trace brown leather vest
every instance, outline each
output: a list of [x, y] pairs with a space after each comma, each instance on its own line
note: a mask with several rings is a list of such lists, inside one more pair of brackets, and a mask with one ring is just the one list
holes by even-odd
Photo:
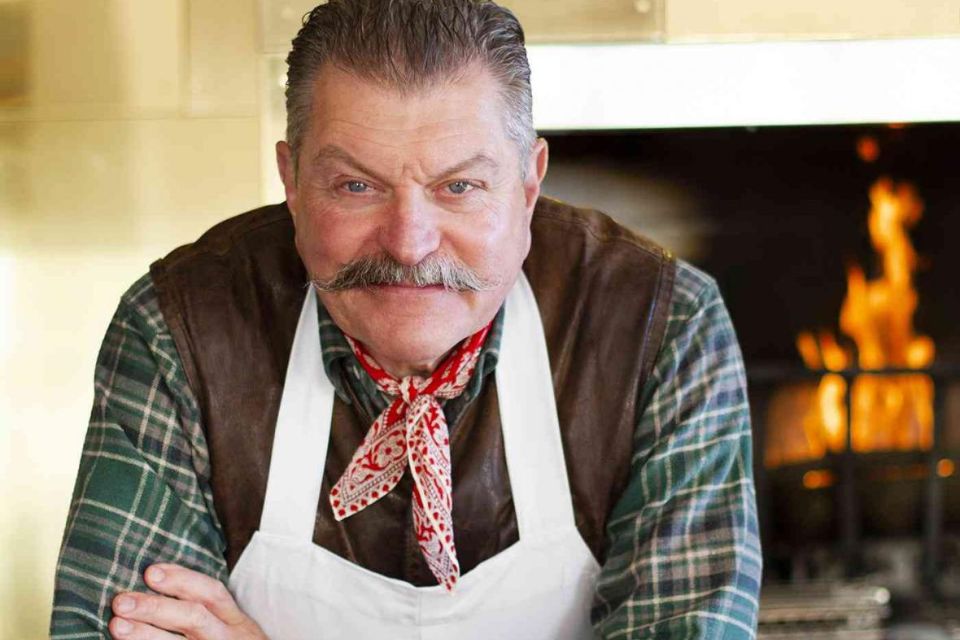
[[[543, 319], [578, 530], [599, 561], [605, 558], [605, 524], [627, 481], [638, 414], [637, 398], [661, 345], [673, 287], [675, 261], [669, 253], [600, 214], [541, 197], [532, 220], [532, 247], [524, 266]], [[213, 227], [195, 243], [179, 248], [150, 267], [163, 314], [173, 335], [191, 387], [199, 401], [211, 461], [214, 504], [227, 541], [226, 556], [231, 570], [258, 526], [263, 505], [275, 425], [288, 360], [307, 278], [293, 241], [294, 233], [288, 209], [282, 204], [250, 211]], [[314, 536], [315, 543], [370, 570], [418, 585], [436, 584], [420, 554], [411, 524], [411, 481], [408, 473], [393, 492], [358, 514], [337, 524], [328, 505], [328, 494], [373, 421], [355, 401], [349, 404], [336, 400], [330, 442], [324, 474]], [[500, 428], [496, 386], [489, 375], [479, 395], [451, 428], [455, 540], [463, 573], [517, 541], [518, 536]]]

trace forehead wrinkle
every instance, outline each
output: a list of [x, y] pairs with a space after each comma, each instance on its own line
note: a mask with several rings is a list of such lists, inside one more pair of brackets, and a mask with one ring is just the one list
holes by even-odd
[[437, 174], [437, 178], [448, 176], [467, 170], [475, 166], [485, 166], [495, 172], [499, 169], [500, 165], [494, 158], [482, 152], [479, 152], [463, 161], [453, 165], [448, 168], [443, 170]]
[[[376, 131], [392, 132], [413, 131], [434, 127], [462, 127], [461, 121], [468, 120], [490, 126], [502, 126], [506, 109], [499, 87], [493, 86], [494, 95], [492, 105], [488, 95], [481, 95], [479, 102], [476, 96], [463, 96], [459, 85], [405, 94], [387, 90], [376, 90], [371, 96], [362, 82], [358, 87], [331, 87], [322, 81], [315, 85], [313, 103], [311, 107], [311, 119], [331, 124], [339, 122], [351, 126], [359, 126]], [[428, 120], [420, 123], [425, 116]]]
[[[453, 118], [422, 124], [412, 127], [397, 126], [393, 127], [376, 126], [371, 123], [350, 120], [343, 118], [331, 118], [326, 123], [326, 128], [345, 132], [352, 137], [366, 138], [370, 142], [380, 145], [397, 146], [444, 140], [466, 136], [476, 132], [482, 132], [486, 138], [495, 127], [485, 119], [476, 120], [461, 118]], [[388, 141], [369, 139], [368, 135], [388, 135]], [[390, 144], [391, 139], [401, 138], [401, 142]]]
[[[436, 170], [424, 163], [436, 164], [430, 154], [419, 156], [415, 153], [408, 160], [403, 157], [405, 148], [412, 145], [432, 144], [453, 138], [460, 138], [460, 134], [455, 133], [441, 138], [430, 138], [398, 144], [390, 144], [363, 136], [355, 136], [354, 139], [383, 148], [384, 147], [398, 151], [398, 155], [389, 158], [390, 169], [381, 168], [373, 169], [366, 160], [354, 155], [343, 147], [333, 143], [325, 144], [314, 157], [314, 165], [323, 164], [329, 161], [340, 161], [382, 182], [389, 182], [385, 174], [396, 176], [406, 176], [427, 181], [433, 181], [477, 167], [486, 169], [497, 175], [501, 166], [495, 155], [483, 148], [469, 157]], [[436, 156], [444, 160], [450, 157], [451, 153], [441, 153]]]
[[314, 157], [312, 162], [315, 166], [334, 161], [338, 161], [369, 175], [375, 179], [382, 182], [386, 182], [386, 178], [377, 171], [372, 169], [357, 159], [347, 151], [338, 145], [332, 143], [323, 146]]

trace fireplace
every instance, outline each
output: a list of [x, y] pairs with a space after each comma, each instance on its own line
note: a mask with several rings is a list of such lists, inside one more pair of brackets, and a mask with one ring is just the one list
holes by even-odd
[[[921, 618], [944, 625], [960, 592], [960, 339], [959, 253], [948, 245], [960, 232], [960, 190], [954, 180], [960, 123], [715, 128], [642, 131], [549, 133], [552, 166], [544, 190], [550, 195], [603, 209], [670, 248], [717, 278], [736, 326], [747, 366], [755, 434], [755, 466], [765, 559], [765, 591], [782, 624], [761, 626], [771, 638], [817, 630], [850, 638], [853, 629], [877, 638], [870, 626], [892, 611], [891, 625]], [[824, 619], [810, 620], [818, 596]]]

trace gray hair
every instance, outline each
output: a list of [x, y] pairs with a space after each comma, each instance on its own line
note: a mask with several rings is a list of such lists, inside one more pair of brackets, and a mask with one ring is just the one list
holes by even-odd
[[506, 110], [505, 126], [507, 134], [519, 147], [522, 168], [536, 138], [532, 122], [532, 103], [529, 68], [521, 25], [511, 11], [488, 0], [332, 0], [316, 7], [307, 15], [287, 58], [288, 69], [286, 95], [287, 141], [292, 150], [295, 170], [302, 141], [309, 125], [314, 80], [323, 65], [330, 64], [360, 78], [395, 90], [404, 95], [423, 90], [439, 82], [459, 79], [469, 65], [480, 62], [499, 83]]

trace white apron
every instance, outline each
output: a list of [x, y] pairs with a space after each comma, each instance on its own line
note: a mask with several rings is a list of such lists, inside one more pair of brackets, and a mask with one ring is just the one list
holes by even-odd
[[230, 576], [229, 585], [241, 609], [257, 621], [271, 640], [330, 639], [369, 640], [579, 640], [593, 637], [588, 614], [599, 567], [576, 528], [564, 458], [544, 334], [536, 302], [523, 273], [508, 296], [500, 359], [495, 373], [505, 452], [518, 526], [519, 541], [462, 576], [452, 594], [440, 586], [420, 587], [370, 571], [312, 543], [335, 392], [323, 369], [315, 292], [307, 293], [295, 335], [279, 412], [260, 528], [251, 539]]

